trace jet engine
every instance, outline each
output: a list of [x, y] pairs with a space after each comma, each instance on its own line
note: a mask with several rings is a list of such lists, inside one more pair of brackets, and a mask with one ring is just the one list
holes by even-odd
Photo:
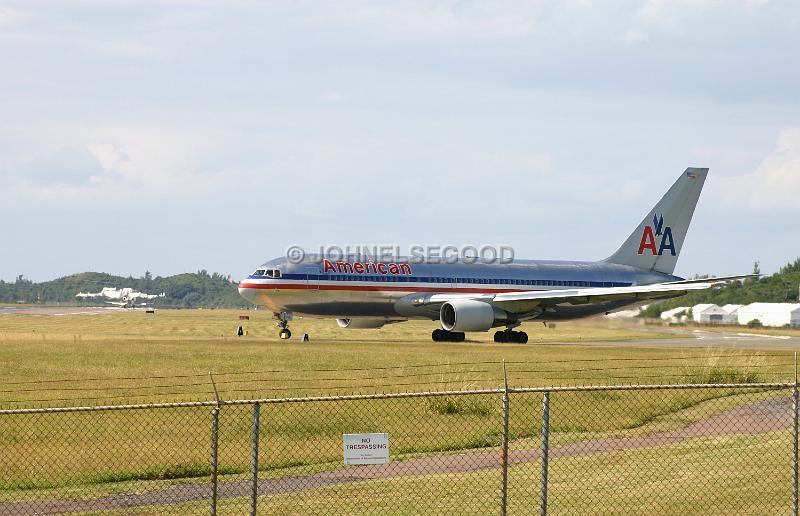
[[440, 309], [440, 320], [442, 328], [447, 331], [457, 332], [474, 331], [486, 331], [493, 327], [505, 323], [508, 317], [506, 312], [485, 302], [473, 300], [456, 300], [445, 302]]
[[350, 329], [377, 329], [394, 321], [389, 320], [383, 317], [362, 317], [360, 318], [337, 318], [336, 320], [339, 327]]

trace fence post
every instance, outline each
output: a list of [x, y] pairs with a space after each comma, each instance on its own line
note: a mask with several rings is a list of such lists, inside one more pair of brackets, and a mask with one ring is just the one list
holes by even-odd
[[260, 416], [260, 403], [255, 403], [253, 407], [253, 424], [252, 447], [252, 482], [251, 503], [250, 512], [251, 516], [255, 516], [257, 511], [258, 482], [259, 448]]
[[502, 398], [503, 406], [503, 430], [502, 453], [501, 459], [502, 463], [501, 503], [501, 508], [500, 512], [501, 516], [505, 516], [507, 512], [508, 478], [508, 454], [509, 432], [509, 393], [506, 366], [503, 360], [504, 378], [504, 393]]
[[222, 402], [214, 380], [213, 373], [209, 372], [210, 381], [212, 386], [216, 401], [216, 406], [212, 411], [212, 431], [211, 454], [211, 476], [212, 486], [211, 509], [211, 516], [216, 516], [217, 512], [218, 484], [218, 455], [219, 433], [219, 415]]
[[543, 394], [542, 436], [541, 449], [541, 489], [540, 512], [541, 516], [546, 516], [548, 508], [548, 479], [549, 439], [549, 427], [550, 405], [550, 392], [546, 390]]
[[218, 477], [218, 451], [219, 417], [219, 407], [215, 407], [212, 411], [212, 425], [211, 448], [211, 481], [212, 485], [211, 508], [211, 515], [216, 516], [217, 512]]
[[793, 425], [793, 444], [792, 467], [792, 515], [798, 516], [798, 411], [799, 407], [798, 388], [797, 357], [797, 352], [794, 352], [794, 359], [795, 377], [792, 392], [792, 399], [793, 413], [792, 417]]

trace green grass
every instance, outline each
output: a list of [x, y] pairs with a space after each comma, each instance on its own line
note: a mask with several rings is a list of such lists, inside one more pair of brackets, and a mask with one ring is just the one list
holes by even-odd
[[[253, 311], [196, 310], [178, 311], [163, 310], [154, 315], [131, 311], [94, 316], [0, 316], [0, 405], [4, 408], [214, 399], [208, 372], [212, 370], [223, 400], [339, 393], [413, 391], [502, 387], [502, 359], [507, 361], [511, 387], [588, 383], [759, 381], [791, 378], [791, 360], [785, 356], [752, 358], [745, 353], [669, 349], [668, 338], [660, 346], [618, 347], [606, 341], [665, 336], [615, 323], [582, 322], [547, 328], [537, 323], [524, 326], [531, 339], [527, 345], [493, 343], [489, 332], [462, 343], [431, 343], [429, 335], [435, 323], [411, 322], [374, 330], [342, 330], [331, 320], [300, 319], [292, 323], [294, 333], [310, 332], [312, 342], [280, 341], [269, 313]], [[208, 474], [210, 407], [92, 413], [0, 415], [0, 500], [41, 499], [152, 489], [173, 483], [187, 482]], [[393, 451], [400, 458], [497, 448], [501, 440], [501, 404], [499, 394], [367, 401], [264, 405], [261, 470], [265, 475], [282, 476], [340, 468], [342, 433], [390, 431]], [[641, 435], [686, 424], [753, 399], [777, 394], [711, 390], [685, 392], [669, 390], [643, 393], [593, 392], [552, 395], [554, 444], [618, 435]], [[242, 477], [249, 470], [251, 406], [225, 406], [220, 419], [220, 461], [226, 478]], [[541, 410], [541, 394], [512, 395], [511, 447], [536, 446]], [[240, 313], [250, 315], [247, 338], [233, 337]], [[381, 491], [411, 485], [412, 480], [382, 481]], [[445, 486], [442, 479], [429, 480], [447, 492], [460, 493], [461, 486]]]
[[[502, 360], [507, 360], [511, 386], [525, 386], [585, 383], [628, 383], [684, 380], [697, 375], [685, 365], [706, 366], [702, 351], [668, 349], [668, 339], [660, 346], [618, 348], [607, 341], [669, 337], [664, 334], [602, 321], [558, 324], [554, 329], [538, 324], [523, 325], [531, 337], [528, 345], [492, 343], [490, 332], [472, 335], [465, 343], [431, 343], [429, 335], [436, 323], [415, 321], [388, 326], [380, 330], [342, 330], [331, 320], [299, 319], [291, 324], [296, 335], [307, 331], [313, 339], [308, 343], [279, 341], [271, 314], [259, 311], [207, 310], [161, 310], [156, 315], [119, 311], [97, 316], [0, 316], [0, 376], [5, 380], [0, 393], [0, 407], [40, 406], [209, 399], [214, 395], [208, 373], [213, 370], [223, 399], [306, 395], [310, 394], [484, 388], [502, 386]], [[773, 380], [781, 370], [791, 376], [787, 357], [770, 359], [775, 368], [759, 370], [760, 379]], [[241, 313], [252, 317], [243, 323], [250, 335], [240, 338], [233, 336]], [[492, 362], [471, 367], [451, 366], [463, 362]], [[736, 359], [713, 365], [739, 367]], [[47, 385], [20, 384], [20, 382], [49, 381]], [[439, 364], [440, 368], [418, 368], [426, 364]], [[687, 361], [657, 362], [670, 357]], [[244, 371], [264, 371], [260, 374], [240, 375]], [[54, 379], [72, 379], [76, 381], [55, 383]], [[151, 380], [135, 380], [146, 377], [164, 377]], [[329, 372], [307, 372], [326, 368]]]
[[[736, 436], [691, 439], [676, 445], [579, 457], [550, 459], [549, 508], [552, 514], [572, 513], [577, 514], [787, 514], [791, 501], [788, 432], [776, 432], [754, 436]], [[500, 473], [497, 468], [473, 473], [427, 475], [366, 481], [293, 493], [259, 497], [258, 514], [360, 514], [364, 513], [405, 514], [445, 512], [449, 514], [488, 514], [499, 510]], [[540, 463], [536, 461], [511, 467], [509, 471], [509, 514], [528, 514], [538, 511], [540, 501], [539, 478]], [[173, 514], [203, 514], [208, 512], [208, 502], [192, 502], [165, 509]], [[243, 513], [249, 506], [249, 498], [234, 498], [220, 501], [219, 508], [223, 513]], [[128, 514], [151, 514], [164, 509], [147, 507], [138, 510], [129, 508], [118, 512]]]

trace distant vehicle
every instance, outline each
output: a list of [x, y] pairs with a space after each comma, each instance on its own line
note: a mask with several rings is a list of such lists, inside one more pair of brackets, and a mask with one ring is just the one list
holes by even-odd
[[76, 298], [104, 298], [106, 303], [125, 308], [134, 308], [138, 306], [146, 306], [146, 303], [139, 303], [138, 301], [143, 299], [146, 300], [166, 297], [165, 293], [157, 294], [148, 294], [136, 291], [131, 288], [120, 288], [106, 287], [97, 293], [77, 293]]
[[[672, 275], [708, 172], [708, 168], [687, 168], [616, 252], [604, 260], [593, 262], [515, 260], [511, 263], [411, 263], [402, 257], [385, 262], [348, 257], [334, 261], [318, 256], [307, 256], [298, 264], [283, 257], [265, 263], [239, 284], [239, 292], [247, 300], [270, 309], [279, 321], [280, 337], [287, 340], [291, 334], [288, 327], [293, 311], [311, 316], [336, 318], [342, 328], [378, 328], [388, 323], [411, 319], [440, 320], [441, 328], [432, 332], [433, 341], [463, 341], [466, 332], [506, 327], [493, 335], [496, 342], [527, 342], [527, 333], [513, 330], [525, 320], [549, 321], [573, 319], [615, 311], [656, 300], [677, 297], [693, 290], [708, 289], [724, 282], [752, 276], [744, 275], [710, 279], [688, 280]], [[582, 230], [593, 230], [598, 222], [592, 219]]]

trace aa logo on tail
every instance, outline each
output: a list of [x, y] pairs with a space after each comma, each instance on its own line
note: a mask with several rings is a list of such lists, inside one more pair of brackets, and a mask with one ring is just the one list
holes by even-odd
[[[663, 214], [655, 214], [653, 220], [653, 225], [645, 225], [638, 252], [639, 256], [645, 254], [645, 251], [649, 251], [653, 256], [657, 255], [662, 256], [668, 249], [672, 256], [676, 256], [675, 246], [671, 228], [670, 226], [664, 226]], [[659, 246], [656, 245], [656, 237], [660, 237]]]

